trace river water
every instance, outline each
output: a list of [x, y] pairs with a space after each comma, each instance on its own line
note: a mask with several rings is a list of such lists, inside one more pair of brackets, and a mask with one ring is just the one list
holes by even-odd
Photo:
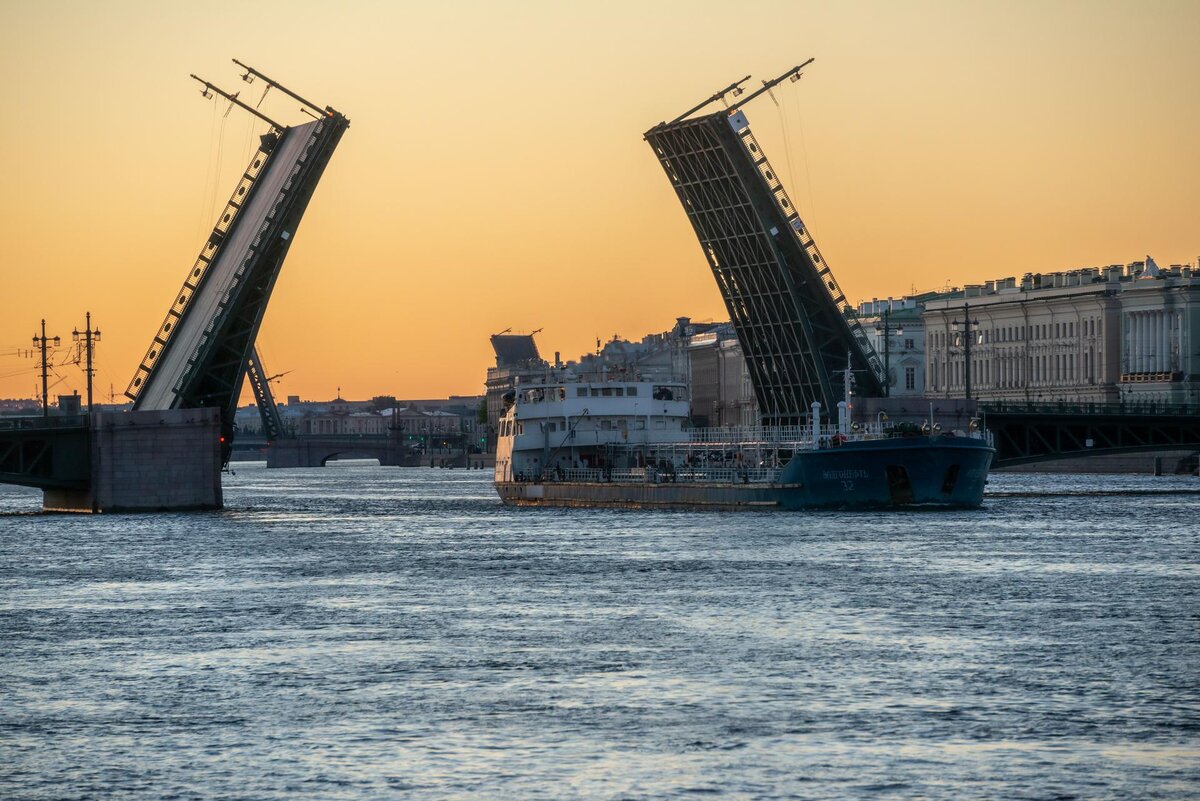
[[226, 479], [227, 509], [219, 513], [88, 517], [36, 515], [40, 495], [0, 486], [0, 799], [633, 799], [710, 797], [726, 799], [1109, 799], [1200, 798], [1200, 481], [1184, 478], [995, 475], [984, 510], [934, 513], [724, 513], [506, 509], [481, 472], [385, 468], [347, 462], [326, 469], [279, 471], [244, 465]]

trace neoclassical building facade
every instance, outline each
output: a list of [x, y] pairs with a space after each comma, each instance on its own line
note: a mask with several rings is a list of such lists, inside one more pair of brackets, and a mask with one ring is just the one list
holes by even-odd
[[1200, 270], [1179, 264], [1163, 270], [1138, 262], [1128, 265], [1008, 278], [972, 286], [926, 302], [922, 316], [926, 331], [927, 396], [962, 397], [967, 393], [968, 364], [971, 396], [984, 401], [1101, 403], [1149, 401], [1164, 403], [1200, 403]]

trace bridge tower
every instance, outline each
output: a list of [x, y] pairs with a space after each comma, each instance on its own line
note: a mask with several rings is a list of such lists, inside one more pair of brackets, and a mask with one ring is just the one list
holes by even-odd
[[841, 380], [849, 356], [858, 395], [881, 396], [885, 379], [883, 365], [812, 236], [749, 127], [744, 105], [786, 79], [796, 80], [809, 61], [764, 84], [734, 108], [699, 116], [692, 116], [711, 103], [741, 94], [748, 76], [717, 93], [674, 120], [656, 125], [644, 134], [663, 167], [693, 227], [720, 290], [743, 349], [765, 425], [798, 425], [804, 423], [815, 400], [832, 410], [843, 396]]
[[234, 432], [234, 416], [254, 344], [275, 282], [308, 204], [328, 162], [350, 121], [330, 106], [321, 107], [297, 95], [261, 73], [234, 60], [247, 70], [244, 80], [259, 79], [302, 104], [313, 121], [290, 127], [281, 125], [212, 84], [197, 77], [207, 98], [217, 94], [271, 125], [238, 182], [163, 321], [126, 391], [136, 411], [218, 407], [221, 415], [223, 459], [228, 460]]

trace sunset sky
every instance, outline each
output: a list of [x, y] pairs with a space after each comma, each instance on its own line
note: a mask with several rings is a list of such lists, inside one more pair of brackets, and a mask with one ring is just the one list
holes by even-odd
[[[88, 309], [104, 334], [98, 352], [98, 400], [122, 393], [265, 125], [200, 95], [192, 71], [256, 103], [263, 84], [243, 85], [234, 56], [311, 99], [343, 110], [352, 122], [310, 205], [275, 290], [259, 340], [270, 371], [290, 373], [276, 386], [278, 395], [414, 398], [481, 393], [491, 332], [538, 330], [542, 352], [574, 357], [615, 333], [630, 338], [671, 327], [675, 316], [724, 320], [725, 310], [687, 220], [641, 133], [749, 72], [756, 83], [814, 56], [802, 79], [746, 108], [752, 125], [851, 300], [1037, 272], [1133, 261], [1150, 253], [1161, 266], [1200, 259], [1200, 2], [517, 2], [0, 2], [0, 72], [8, 121], [0, 130], [0, 397], [34, 397], [39, 379], [34, 360], [22, 357], [42, 316], [66, 344]], [[306, 121], [296, 104], [272, 92], [262, 109], [286, 124]], [[84, 388], [80, 369], [63, 365], [52, 393]]]

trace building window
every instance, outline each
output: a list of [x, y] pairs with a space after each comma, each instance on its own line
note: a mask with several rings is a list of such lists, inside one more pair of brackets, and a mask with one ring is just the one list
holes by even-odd
[[905, 368], [905, 390], [916, 390], [916, 371], [915, 367], [909, 366]]

